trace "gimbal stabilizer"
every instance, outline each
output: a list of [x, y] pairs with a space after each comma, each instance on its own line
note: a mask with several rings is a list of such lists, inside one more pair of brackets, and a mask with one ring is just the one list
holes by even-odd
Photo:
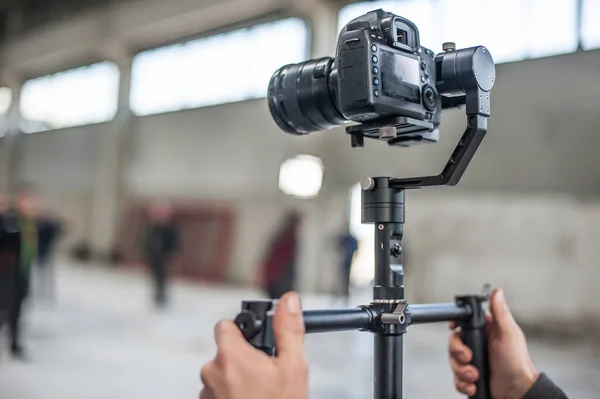
[[[306, 333], [352, 330], [369, 331], [375, 334], [374, 399], [402, 399], [402, 374], [403, 336], [409, 325], [448, 321], [456, 321], [460, 327], [462, 340], [473, 352], [472, 363], [480, 372], [475, 399], [490, 399], [489, 374], [483, 305], [489, 294], [457, 296], [454, 303], [409, 305], [404, 298], [402, 251], [405, 193], [405, 189], [439, 185], [455, 185], [460, 179], [487, 131], [487, 119], [490, 114], [489, 94], [495, 79], [494, 64], [490, 57], [480, 56], [487, 51], [481, 46], [448, 53], [438, 71], [436, 86], [442, 93], [450, 93], [451, 97], [443, 97], [442, 107], [446, 108], [466, 104], [467, 127], [442, 172], [436, 176], [410, 178], [368, 177], [362, 179], [362, 222], [375, 224], [375, 271], [372, 303], [352, 309], [304, 311]], [[250, 343], [270, 355], [276, 355], [276, 344], [273, 336], [271, 318], [275, 303], [271, 300], [242, 302], [242, 311], [234, 320]], [[363, 146], [363, 136], [375, 133], [390, 138], [390, 128], [395, 128], [397, 136], [408, 133], [404, 128], [408, 118], [400, 117], [392, 119], [349, 127], [347, 131], [352, 137], [352, 146]], [[410, 120], [411, 132], [420, 121]]]

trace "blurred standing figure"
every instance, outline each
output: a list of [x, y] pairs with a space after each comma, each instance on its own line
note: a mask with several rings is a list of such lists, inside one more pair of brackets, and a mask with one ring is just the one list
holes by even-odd
[[150, 203], [148, 210], [149, 222], [143, 240], [143, 251], [147, 262], [150, 267], [154, 282], [155, 294], [154, 299], [157, 307], [163, 307], [167, 302], [167, 268], [174, 254], [179, 248], [179, 234], [178, 229], [173, 219], [173, 209], [169, 203], [161, 201]]
[[10, 252], [11, 235], [7, 230], [4, 221], [7, 208], [6, 198], [0, 193], [0, 332], [4, 324], [8, 322], [8, 315], [11, 303], [12, 295], [13, 275], [12, 271], [15, 261], [15, 256]]
[[12, 355], [17, 358], [24, 358], [25, 354], [21, 341], [21, 317], [23, 304], [29, 292], [30, 270], [37, 257], [38, 245], [37, 228], [35, 218], [36, 199], [33, 187], [27, 185], [23, 185], [18, 188], [15, 207], [5, 210], [1, 216], [0, 247], [0, 268], [5, 284], [8, 289], [6, 295], [8, 302], [8, 320], [10, 336], [10, 347]]
[[62, 224], [59, 218], [49, 211], [45, 210], [38, 219], [38, 252], [37, 269], [38, 283], [35, 287], [38, 291], [40, 299], [55, 300], [54, 277], [54, 252], [62, 231]]
[[345, 299], [347, 304], [349, 299], [350, 289], [350, 280], [352, 264], [354, 256], [358, 249], [358, 241], [348, 230], [339, 237], [338, 246], [340, 254], [340, 272], [342, 288], [342, 295]]
[[301, 217], [297, 212], [293, 212], [286, 216], [282, 226], [275, 235], [268, 250], [261, 274], [262, 282], [270, 298], [275, 299], [281, 297], [285, 292], [293, 291], [295, 286], [297, 256], [298, 250], [298, 239]]

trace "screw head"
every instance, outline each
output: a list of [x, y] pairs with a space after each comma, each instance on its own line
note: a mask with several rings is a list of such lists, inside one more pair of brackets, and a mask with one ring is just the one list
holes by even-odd
[[456, 49], [456, 44], [453, 42], [446, 42], [442, 44], [442, 50], [446, 52], [455, 51]]
[[396, 258], [396, 257], [400, 256], [401, 252], [402, 252], [401, 248], [398, 244], [394, 244], [391, 248], [390, 251], [391, 255]]
[[369, 191], [375, 188], [375, 180], [371, 177], [363, 177], [360, 182], [360, 186], [362, 190], [367, 191]]

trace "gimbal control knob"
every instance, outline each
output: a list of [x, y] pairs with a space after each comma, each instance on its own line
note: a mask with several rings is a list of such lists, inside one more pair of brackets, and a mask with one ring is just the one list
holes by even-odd
[[235, 319], [235, 323], [241, 331], [247, 341], [253, 346], [271, 356], [275, 355], [275, 341], [272, 329], [272, 314], [278, 301], [268, 300], [250, 300], [242, 302], [242, 309]]
[[445, 52], [455, 51], [456, 49], [456, 44], [453, 42], [446, 42], [442, 44], [442, 50]]
[[244, 310], [237, 315], [234, 322], [240, 329], [246, 340], [250, 340], [258, 335], [262, 328], [263, 324], [262, 320], [259, 320], [254, 312], [248, 310]]

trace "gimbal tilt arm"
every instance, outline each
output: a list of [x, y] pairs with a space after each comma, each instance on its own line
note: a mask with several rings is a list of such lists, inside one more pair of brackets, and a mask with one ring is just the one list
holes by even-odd
[[[456, 296], [454, 303], [409, 305], [404, 298], [402, 255], [403, 226], [405, 218], [405, 189], [439, 185], [455, 185], [460, 179], [487, 131], [487, 118], [490, 113], [489, 93], [494, 83], [495, 75], [493, 62], [485, 47], [473, 47], [436, 56], [437, 88], [446, 98], [441, 102], [446, 108], [466, 103], [467, 127], [440, 175], [412, 178], [369, 177], [362, 179], [362, 222], [375, 224], [375, 271], [372, 303], [353, 309], [303, 311], [306, 333], [313, 333], [350, 330], [370, 331], [374, 333], [374, 399], [402, 399], [402, 383], [403, 335], [411, 324], [454, 321], [461, 327], [461, 338], [473, 352], [472, 364], [479, 370], [480, 378], [476, 383], [477, 393], [470, 399], [491, 399], [489, 387], [489, 371], [483, 302], [488, 300], [489, 292], [479, 295]], [[272, 315], [277, 301], [244, 301], [235, 322], [252, 345], [270, 355], [276, 355], [276, 347], [272, 329]], [[353, 144], [362, 142], [363, 133], [360, 125], [347, 128], [353, 139]], [[371, 124], [362, 129], [373, 129], [377, 124]], [[401, 122], [395, 126], [399, 133], [402, 129]], [[389, 121], [380, 128], [390, 129]]]

